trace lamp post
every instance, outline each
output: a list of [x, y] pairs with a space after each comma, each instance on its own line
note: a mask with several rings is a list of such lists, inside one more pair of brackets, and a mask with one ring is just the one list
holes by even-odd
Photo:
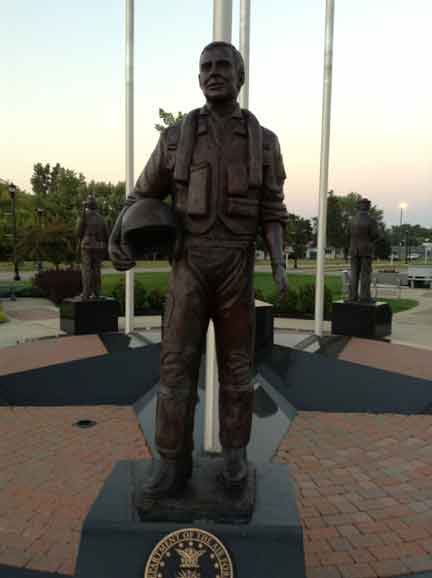
[[40, 247], [40, 243], [42, 232], [42, 220], [44, 212], [44, 209], [40, 207], [37, 208], [38, 226], [39, 231], [38, 248], [38, 260], [37, 269], [38, 273], [41, 273], [43, 269], [43, 265]]
[[403, 210], [407, 208], [407, 203], [403, 202], [402, 201], [399, 205], [400, 209], [400, 234], [399, 253], [399, 257], [400, 263], [402, 260], [402, 253], [403, 235], [402, 231], [403, 217]]
[[16, 244], [17, 239], [16, 230], [16, 199], [17, 187], [11, 182], [8, 187], [9, 193], [11, 197], [12, 207], [13, 244], [13, 252], [14, 274], [14, 281], [19, 281], [20, 278], [17, 259]]

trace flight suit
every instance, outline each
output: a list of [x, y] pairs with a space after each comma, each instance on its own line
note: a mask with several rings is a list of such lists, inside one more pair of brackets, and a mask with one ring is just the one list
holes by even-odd
[[190, 112], [182, 123], [164, 130], [126, 205], [142, 197], [162, 198], [171, 194], [179, 227], [179, 237], [171, 274], [164, 318], [160, 382], [156, 419], [156, 444], [161, 456], [167, 459], [180, 459], [191, 454], [198, 373], [209, 319], [214, 319], [220, 387], [220, 440], [223, 448], [245, 448], [250, 438], [253, 394], [252, 379], [252, 364], [255, 314], [253, 280], [256, 238], [259, 226], [268, 221], [275, 221], [284, 226], [287, 215], [283, 199], [284, 169], [277, 136], [261, 127], [253, 115], [237, 106], [232, 115], [225, 120], [215, 119], [206, 107]]
[[379, 237], [377, 223], [366, 210], [360, 210], [353, 218], [351, 225], [351, 240], [350, 244], [351, 266], [350, 300], [367, 302], [371, 300], [371, 293], [370, 289], [372, 272], [372, 262], [374, 254], [374, 246]]

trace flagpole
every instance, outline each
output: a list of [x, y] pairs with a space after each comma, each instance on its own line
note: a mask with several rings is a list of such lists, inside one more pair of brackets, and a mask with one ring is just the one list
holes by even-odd
[[249, 106], [249, 65], [250, 43], [250, 18], [251, 0], [240, 0], [240, 25], [239, 46], [240, 52], [243, 57], [245, 68], [245, 78], [243, 86], [240, 93], [240, 107], [247, 110]]
[[[219, 387], [217, 365], [215, 336], [214, 325], [210, 319], [206, 341], [205, 395], [204, 424], [204, 451], [212, 453], [217, 453], [221, 451], [219, 439]], [[213, 41], [220, 41], [231, 42], [232, 26], [232, 0], [214, 0], [213, 7]]]
[[232, 0], [213, 0], [213, 41], [220, 41], [231, 42], [232, 34]]
[[323, 94], [322, 109], [321, 149], [320, 162], [319, 201], [317, 258], [315, 302], [315, 334], [320, 338], [323, 334], [324, 302], [325, 251], [326, 247], [327, 212], [328, 175], [329, 165], [330, 127], [331, 109], [332, 75], [333, 51], [334, 8], [335, 4], [334, 0], [326, 0], [325, 35], [324, 58]]
[[[126, 182], [126, 197], [132, 191], [134, 184], [134, 0], [126, 0], [126, 35], [125, 68], [125, 78], [126, 82], [125, 91], [126, 114], [125, 135], [126, 152], [125, 156]], [[130, 270], [125, 273], [125, 333], [127, 334], [133, 331], [134, 327], [134, 270]]]

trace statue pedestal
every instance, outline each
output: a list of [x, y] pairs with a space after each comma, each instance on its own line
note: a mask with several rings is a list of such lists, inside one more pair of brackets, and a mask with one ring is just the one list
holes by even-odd
[[381, 302], [373, 302], [369, 303], [334, 301], [332, 308], [332, 334], [360, 337], [364, 338], [379, 339], [391, 335], [392, 329], [392, 312], [390, 307], [387, 303]]
[[[169, 502], [174, 503], [173, 499], [161, 501], [148, 512], [139, 514], [133, 504], [134, 487], [151, 473], [152, 461], [129, 462], [124, 461], [117, 463], [88, 514], [83, 526], [76, 573], [82, 578], [101, 576], [105, 578], [149, 578], [160, 575], [164, 578], [174, 578], [182, 572], [180, 565], [184, 561], [178, 549], [191, 547], [189, 561], [199, 557], [199, 569], [193, 574], [208, 578], [219, 576], [226, 578], [262, 578], [266, 576], [285, 578], [287, 574], [300, 578], [305, 578], [303, 536], [295, 500], [295, 494], [291, 485], [288, 466], [279, 464], [259, 464], [256, 469], [256, 502], [248, 521], [235, 521], [228, 497], [225, 505], [227, 517], [224, 522], [218, 498], [212, 505], [208, 498], [213, 491], [209, 477], [214, 471], [214, 459], [202, 459], [197, 465], [183, 497], [176, 500], [177, 505], [173, 510], [169, 510]], [[224, 568], [216, 568], [218, 559], [223, 559], [220, 547], [214, 547], [214, 538], [221, 542], [232, 562], [233, 574], [229, 570], [229, 563], [221, 561]], [[207, 496], [202, 511], [194, 500], [193, 495]], [[155, 547], [169, 536], [165, 543], [153, 554]], [[251, 501], [247, 497], [243, 504], [248, 509]], [[210, 488], [200, 487], [209, 483]]]
[[106, 332], [118, 332], [118, 317], [120, 314], [120, 307], [116, 300], [109, 298], [101, 298], [89, 300], [83, 300], [80, 298], [74, 298], [70, 299], [65, 299], [60, 306], [60, 329], [68, 334], [75, 335], [90, 334], [94, 334]]
[[259, 351], [273, 346], [274, 328], [273, 305], [269, 303], [257, 300], [255, 300], [255, 314], [256, 318], [255, 341], [255, 354]]

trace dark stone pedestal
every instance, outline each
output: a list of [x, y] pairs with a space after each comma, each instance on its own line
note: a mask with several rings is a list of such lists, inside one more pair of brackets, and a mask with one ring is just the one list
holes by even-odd
[[65, 299], [60, 306], [60, 329], [68, 334], [74, 335], [91, 334], [107, 332], [114, 332], [118, 331], [118, 317], [120, 314], [120, 307], [116, 300], [109, 298], [101, 298], [90, 300], [82, 300], [79, 298]]
[[255, 301], [256, 326], [255, 339], [255, 353], [261, 350], [272, 346], [273, 344], [274, 329], [273, 306], [268, 303], [260, 301]]
[[[184, 518], [177, 521], [141, 521], [133, 503], [134, 480], [149, 468], [145, 464], [124, 461], [117, 464], [87, 516], [82, 529], [76, 576], [80, 578], [143, 578], [147, 562], [157, 544], [173, 532], [209, 532], [221, 542], [231, 558], [234, 578], [284, 578], [288, 575], [294, 578], [305, 578], [303, 536], [287, 465], [278, 464], [260, 464], [256, 469], [256, 500], [253, 515], [248, 523], [222, 523], [211, 519], [212, 514], [206, 509], [203, 515], [189, 509], [191, 515], [186, 522]], [[176, 578], [180, 570], [180, 557], [173, 548], [172, 556], [161, 571], [162, 578]], [[212, 578], [218, 575], [229, 578], [233, 574], [206, 569], [207, 560], [203, 555], [198, 575], [202, 578]]]
[[334, 301], [332, 311], [332, 333], [335, 334], [376, 339], [381, 338], [391, 335], [392, 327], [392, 312], [390, 306], [386, 303], [381, 302], [371, 303], [352, 302]]

